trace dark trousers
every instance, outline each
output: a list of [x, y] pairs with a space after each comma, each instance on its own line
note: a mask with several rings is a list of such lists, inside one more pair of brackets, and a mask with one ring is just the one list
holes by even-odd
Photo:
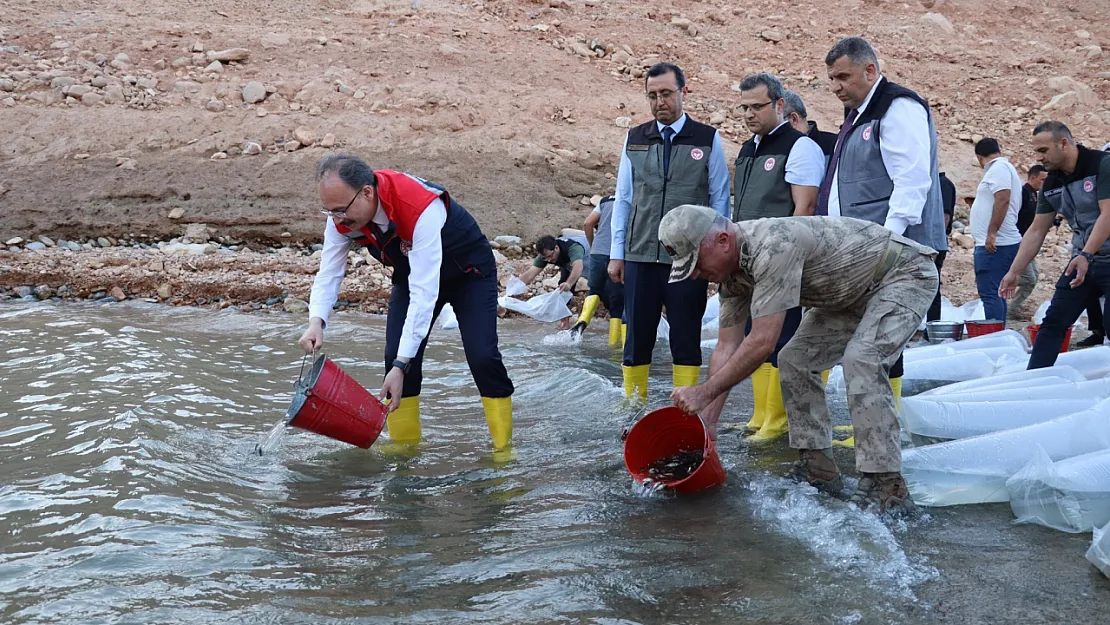
[[[498, 287], [496, 265], [489, 247], [481, 246], [461, 257], [445, 258], [441, 276], [439, 297], [434, 309], [432, 327], [445, 304], [450, 303], [456, 315], [467, 361], [481, 397], [500, 398], [512, 396], [514, 388], [505, 368], [498, 348], [497, 325], [497, 303]], [[399, 345], [409, 306], [409, 287], [407, 278], [403, 277], [394, 281], [390, 299], [386, 330], [385, 369], [387, 374], [397, 356]], [[426, 336], [404, 377], [402, 397], [414, 397], [420, 394], [422, 383], [422, 361], [428, 340]]]
[[590, 255], [590, 271], [588, 276], [589, 290], [588, 296], [598, 295], [608, 311], [611, 318], [623, 318], [625, 303], [625, 294], [624, 285], [612, 281], [608, 274], [608, 265], [610, 257], [601, 255]]
[[994, 253], [989, 252], [985, 246], [977, 246], [974, 251], [974, 267], [978, 294], [984, 306], [985, 318], [1003, 321], [1007, 319], [1007, 301], [998, 295], [998, 289], [1001, 281], [1008, 271], [1018, 251], [1020, 244], [997, 246]]
[[[927, 313], [926, 321], [935, 321], [940, 319], [941, 315], [941, 291], [939, 281], [938, 288], [934, 300]], [[935, 260], [937, 271], [939, 276], [948, 251], [942, 251], [937, 253]]]
[[1098, 258], [1098, 262], [1091, 263], [1083, 283], [1074, 289], [1069, 285], [1073, 277], [1063, 273], [1056, 284], [1055, 291], [1036, 338], [1029, 361], [1028, 369], [1044, 368], [1055, 364], [1067, 330], [1077, 320], [1093, 298], [1110, 291], [1110, 263], [1110, 259]]
[[1093, 333], [1102, 334], [1104, 337], [1107, 333], [1107, 329], [1100, 299], [1101, 294], [1094, 293], [1091, 298], [1086, 309], [1088, 316], [1088, 330]]
[[662, 309], [666, 308], [670, 331], [669, 340], [674, 365], [700, 366], [702, 358], [701, 341], [701, 322], [706, 308], [708, 283], [704, 280], [686, 280], [672, 284], [668, 282], [671, 266], [663, 263], [626, 262], [624, 276], [626, 316], [628, 327], [623, 364], [629, 366], [650, 365]]
[[[780, 335], [774, 350], [765, 362], [772, 364], [774, 367], [778, 367], [778, 361], [779, 353], [786, 344], [795, 334], [799, 326], [803, 316], [801, 306], [787, 310]], [[752, 327], [752, 321], [750, 317], [746, 323], [745, 338], [751, 333]]]

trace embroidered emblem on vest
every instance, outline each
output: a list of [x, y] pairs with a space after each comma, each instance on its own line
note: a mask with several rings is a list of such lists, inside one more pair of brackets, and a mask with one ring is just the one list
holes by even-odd
[[690, 156], [693, 160], [698, 161], [702, 160], [704, 153], [701, 149], [695, 148], [690, 151]]
[[1094, 187], [1094, 183], [1090, 180], [1086, 180], [1084, 183], [1083, 187], [1084, 191], [1089, 193], [1089, 192], [1093, 191]]
[[764, 167], [765, 171], [769, 172], [775, 167], [776, 161], [774, 157], [770, 157], [765, 160]]
[[400, 250], [402, 255], [406, 257], [408, 256], [412, 248], [412, 243], [408, 241], [404, 241], [402, 240], [400, 244]]
[[872, 126], [868, 126], [862, 131], [862, 136], [863, 140], [868, 141], [870, 140], [872, 133]]

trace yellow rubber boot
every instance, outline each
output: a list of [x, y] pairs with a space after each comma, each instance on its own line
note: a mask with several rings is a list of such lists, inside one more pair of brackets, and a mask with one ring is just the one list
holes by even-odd
[[589, 324], [597, 309], [600, 303], [600, 295], [589, 295], [584, 301], [582, 310], [578, 320], [580, 323]]
[[609, 321], [609, 346], [612, 347], [619, 345], [623, 346], [623, 339], [622, 324], [619, 318], [611, 318]]
[[620, 333], [622, 350], [626, 344], [627, 334], [627, 324], [622, 322]]
[[397, 443], [410, 444], [418, 443], [421, 438], [421, 431], [419, 401], [419, 396], [401, 398], [398, 408], [388, 415], [387, 420], [388, 431], [390, 440]]
[[831, 371], [827, 369], [821, 372], [821, 378], [823, 386], [827, 386]]
[[753, 442], [764, 442], [776, 439], [788, 432], [787, 414], [784, 406], [781, 388], [780, 370], [772, 365], [765, 363], [770, 369], [767, 379], [765, 407], [765, 418], [759, 431], [747, 438]]
[[673, 386], [677, 388], [697, 385], [700, 377], [700, 366], [673, 365], [672, 377], [673, 381]]
[[495, 449], [500, 450], [508, 447], [511, 441], [513, 425], [512, 404], [511, 397], [497, 398], [481, 397], [491, 438]]
[[648, 381], [650, 365], [644, 365], [628, 366], [622, 365], [623, 376], [625, 393], [627, 398], [632, 398], [634, 394], [642, 401], [646, 402], [648, 391]]
[[763, 363], [751, 376], [753, 392], [753, 412], [751, 418], [748, 423], [744, 425], [744, 429], [753, 433], [759, 430], [763, 425], [765, 421], [767, 412], [766, 409], [767, 392], [770, 374], [773, 367], [770, 363]]
[[[902, 377], [891, 378], [890, 382], [894, 398], [894, 406], [897, 414], [900, 406], [900, 402], [902, 391]], [[854, 448], [854, 436], [841, 440], [833, 440], [833, 446], [849, 448]], [[852, 426], [836, 426], [833, 430], [846, 431], [852, 431]]]

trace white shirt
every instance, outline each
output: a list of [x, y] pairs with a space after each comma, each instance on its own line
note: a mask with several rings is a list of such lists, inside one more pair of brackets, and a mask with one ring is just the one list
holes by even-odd
[[998, 229], [995, 242], [997, 246], [1020, 244], [1022, 238], [1016, 226], [1018, 214], [1022, 201], [1022, 181], [1016, 169], [1005, 157], [999, 157], [986, 164], [983, 178], [978, 186], [976, 196], [970, 212], [970, 222], [971, 234], [974, 238], [976, 246], [984, 246], [993, 212], [995, 200], [995, 194], [1001, 191], [1009, 190], [1010, 194], [1007, 212], [1002, 224]]
[[[398, 351], [398, 357], [414, 359], [420, 346], [429, 333], [435, 306], [438, 299], [442, 252], [441, 232], [447, 217], [445, 205], [441, 199], [435, 199], [423, 212], [415, 225], [411, 250], [408, 255], [411, 271], [408, 279], [409, 303]], [[339, 293], [339, 288], [345, 273], [351, 240], [337, 230], [332, 220], [327, 218], [320, 266], [312, 286], [308, 316], [320, 318], [326, 324]], [[385, 229], [390, 221], [379, 203], [372, 222]]]
[[[624, 259], [627, 222], [631, 209], [633, 194], [633, 166], [627, 155], [627, 134], [618, 168], [614, 205], [611, 220], [611, 238], [610, 259]], [[726, 217], [730, 216], [730, 180], [719, 132], [715, 131], [708, 164], [710, 207], [719, 214]], [[684, 126], [687, 117], [685, 113], [669, 126], [678, 135]], [[656, 125], [661, 135], [667, 126], [657, 121]]]
[[[923, 210], [932, 184], [931, 169], [931, 138], [929, 133], [928, 114], [923, 106], [910, 98], [902, 97], [895, 99], [882, 119], [879, 132], [881, 157], [886, 170], [894, 185], [889, 202], [889, 209], [885, 224], [886, 228], [900, 235], [909, 227], [921, 223]], [[829, 216], [841, 216], [838, 187], [839, 162], [831, 184], [828, 209]], [[881, 75], [860, 108], [856, 124], [866, 110], [883, 78]]]
[[[825, 175], [825, 155], [817, 144], [809, 137], [803, 135], [793, 146], [788, 156], [785, 171], [785, 179], [788, 184], [802, 186], [819, 187]], [[756, 134], [753, 138], [755, 146], [758, 147], [762, 137]], [[788, 123], [788, 121], [784, 121], [772, 131], [772, 133]]]

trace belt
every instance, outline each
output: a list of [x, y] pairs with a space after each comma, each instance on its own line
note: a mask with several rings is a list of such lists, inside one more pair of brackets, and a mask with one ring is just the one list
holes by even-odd
[[877, 282], [881, 280], [894, 265], [900, 257], [902, 253], [908, 246], [892, 238], [888, 242], [887, 246], [873, 276], [873, 281]]

